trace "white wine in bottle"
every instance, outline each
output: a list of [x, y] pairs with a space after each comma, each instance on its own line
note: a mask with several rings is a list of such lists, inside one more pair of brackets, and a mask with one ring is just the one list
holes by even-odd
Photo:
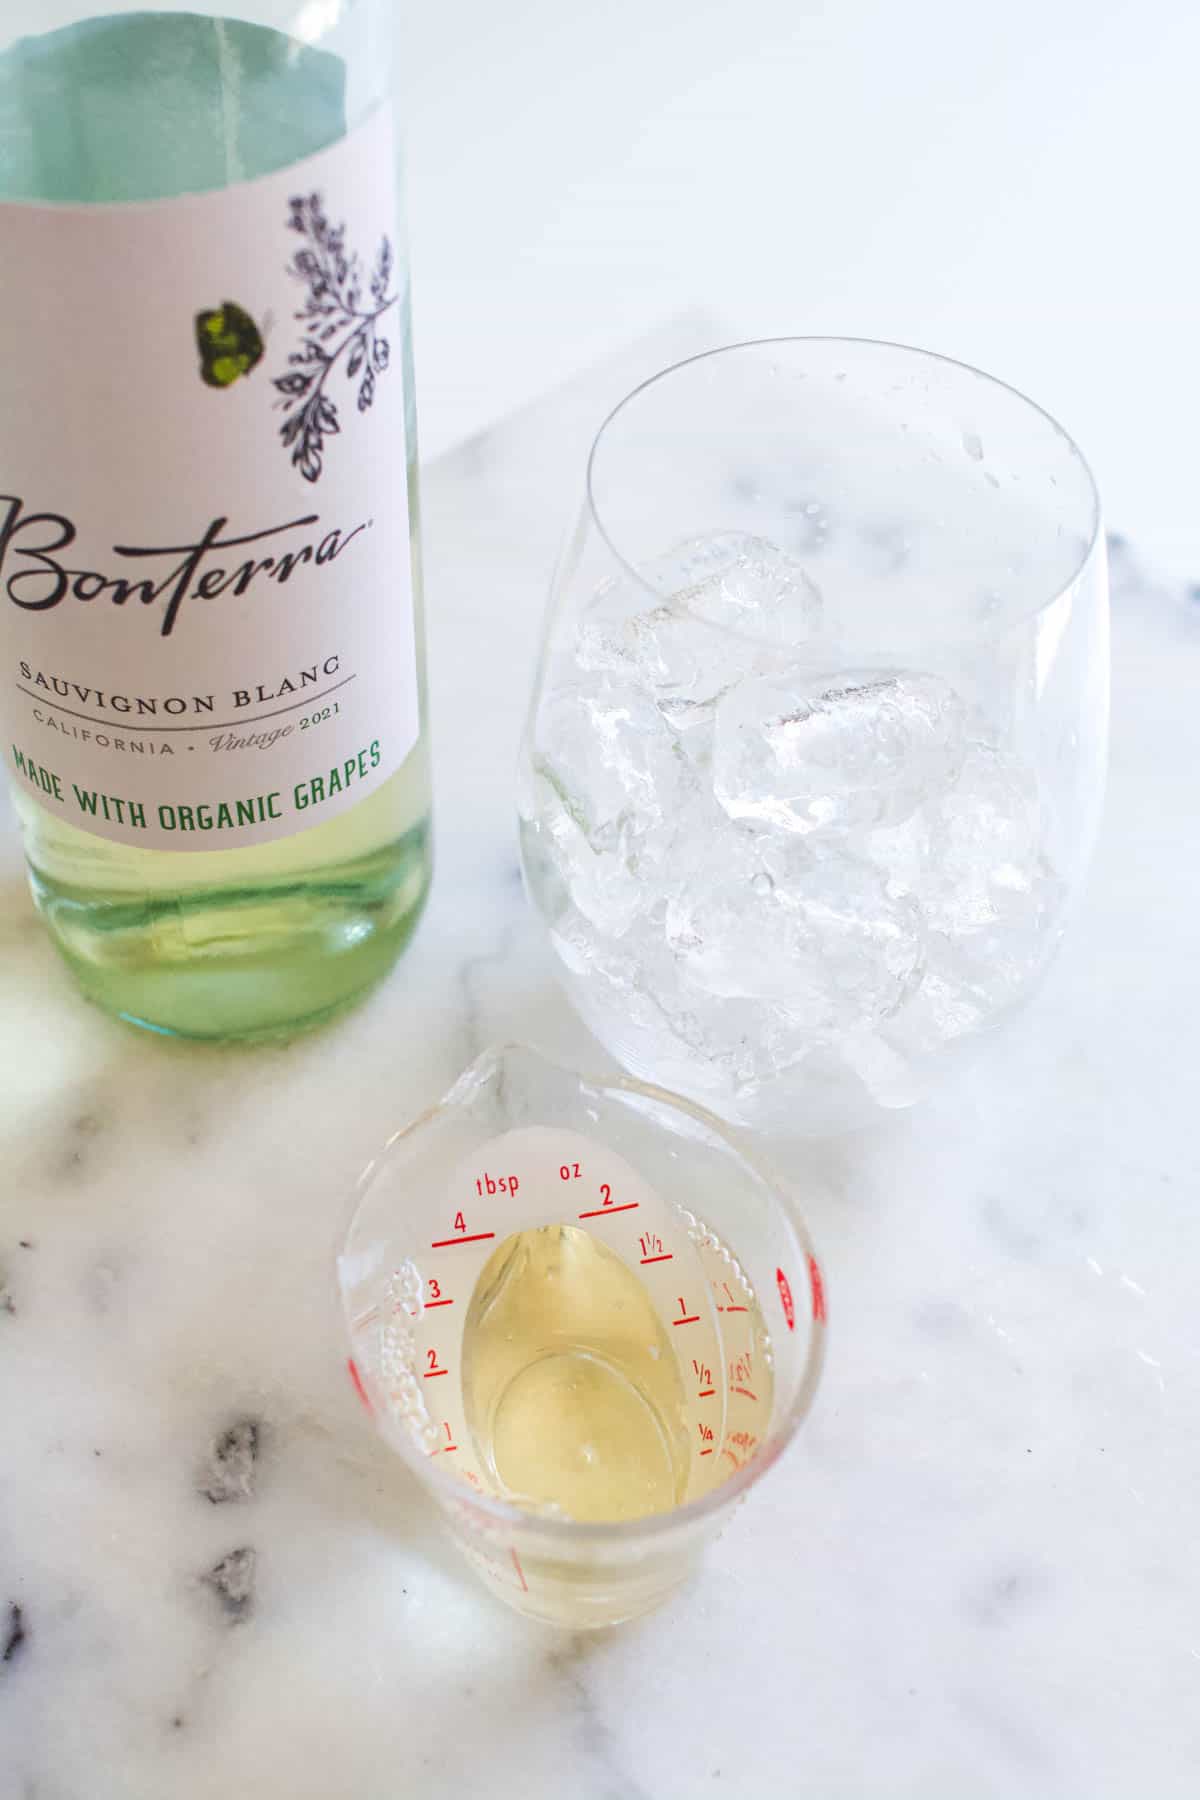
[[95, 14], [70, 0], [8, 0], [0, 32], [0, 743], [21, 818], [34, 895], [51, 934], [88, 997], [124, 1019], [171, 1034], [226, 1039], [286, 1032], [332, 1015], [388, 971], [410, 936], [429, 888], [430, 838], [408, 285], [400, 219], [390, 0], [225, 0], [237, 17], [171, 6]]

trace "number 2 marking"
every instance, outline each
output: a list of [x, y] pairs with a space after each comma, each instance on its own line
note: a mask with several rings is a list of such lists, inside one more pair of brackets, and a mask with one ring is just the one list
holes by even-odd
[[603, 1204], [606, 1208], [611, 1205], [611, 1188], [609, 1184], [601, 1184], [601, 1192], [603, 1199]]

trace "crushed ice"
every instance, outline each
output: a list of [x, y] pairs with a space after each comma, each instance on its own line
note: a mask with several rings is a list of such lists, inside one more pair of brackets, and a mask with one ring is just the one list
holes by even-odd
[[836, 643], [822, 637], [822, 594], [802, 564], [759, 537], [727, 533], [684, 543], [640, 572], [605, 583], [581, 616], [571, 654], [558, 663], [539, 710], [521, 804], [527, 872], [561, 958], [596, 1007], [653, 1044], [659, 1058], [744, 1096], [816, 1052], [833, 1050], [885, 1104], [905, 1104], [909, 1061], [992, 1022], [1028, 990], [1048, 959], [1058, 931], [1063, 887], [1047, 859], [1045, 806], [1034, 774], [943, 675], [908, 667], [841, 667]]

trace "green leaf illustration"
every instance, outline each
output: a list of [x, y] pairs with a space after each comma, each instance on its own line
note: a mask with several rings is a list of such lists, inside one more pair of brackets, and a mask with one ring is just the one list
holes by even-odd
[[201, 360], [201, 379], [209, 386], [220, 389], [228, 388], [241, 377], [249, 374], [263, 357], [265, 345], [260, 330], [251, 315], [234, 302], [226, 300], [218, 309], [199, 313], [196, 317], [196, 338]]

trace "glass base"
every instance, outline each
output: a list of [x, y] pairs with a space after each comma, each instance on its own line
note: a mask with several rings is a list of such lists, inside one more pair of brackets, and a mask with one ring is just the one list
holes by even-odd
[[213, 1041], [270, 1039], [314, 1027], [360, 1000], [387, 974], [406, 945], [423, 910], [431, 879], [431, 833], [427, 820], [393, 844], [354, 862], [269, 884], [140, 898], [78, 888], [52, 879], [30, 866], [33, 895], [52, 937], [86, 997], [107, 1012], [141, 1028], [181, 1038]]

